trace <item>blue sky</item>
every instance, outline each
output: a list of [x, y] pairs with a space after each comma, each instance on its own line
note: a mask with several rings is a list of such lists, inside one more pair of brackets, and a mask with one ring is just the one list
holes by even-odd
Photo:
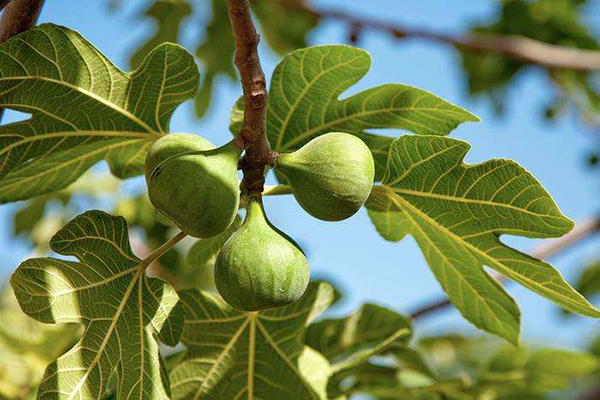
[[[483, 123], [462, 125], [451, 136], [469, 141], [473, 147], [467, 157], [467, 162], [476, 163], [495, 157], [515, 159], [535, 175], [555, 198], [564, 213], [576, 221], [583, 220], [597, 211], [600, 179], [584, 167], [584, 157], [592, 147], [592, 134], [572, 115], [550, 125], [541, 118], [540, 106], [550, 99], [553, 92], [544, 74], [534, 68], [520, 75], [517, 84], [507, 97], [506, 118], [497, 118], [487, 102], [473, 102], [467, 96], [456, 53], [448, 47], [419, 41], [395, 42], [381, 34], [365, 32], [359, 45], [372, 53], [373, 69], [348, 94], [376, 85], [395, 82], [413, 85], [430, 91], [475, 113], [483, 119]], [[311, 218], [288, 196], [266, 198], [266, 209], [273, 223], [293, 237], [308, 250], [313, 276], [329, 277], [346, 293], [346, 299], [337, 312], [347, 312], [365, 301], [374, 302], [405, 312], [442, 293], [415, 242], [410, 237], [399, 243], [387, 243], [377, 235], [364, 209], [348, 221], [329, 223]], [[128, 54], [152, 29], [152, 23], [135, 19], [135, 11], [144, 5], [145, 1], [129, 0], [122, 12], [109, 14], [106, 0], [62, 0], [48, 3], [40, 20], [68, 26], [79, 31], [118, 65], [128, 71]], [[405, 1], [373, 0], [367, 1], [315, 1], [316, 6], [343, 8], [356, 14], [445, 31], [460, 32], [471, 21], [484, 21], [493, 13], [495, 1], [468, 0], [451, 2], [440, 0]], [[551, 303], [514, 284], [508, 289], [521, 306], [523, 341], [542, 341], [570, 347], [580, 344], [600, 327], [599, 322], [579, 317], [563, 320]], [[190, 103], [177, 110], [171, 125], [172, 131], [197, 133], [219, 145], [230, 139], [227, 127], [230, 107], [242, 91], [237, 83], [224, 79], [217, 82], [217, 92], [208, 116], [201, 120], [194, 119]], [[30, 250], [21, 242], [10, 239], [13, 205], [0, 206], [0, 276], [8, 276]], [[418, 332], [476, 332], [455, 310], [416, 323]], [[570, 281], [585, 261], [593, 257], [600, 241], [596, 239], [563, 254], [553, 262]], [[310, 35], [311, 44], [345, 43], [347, 29], [339, 23], [324, 23]], [[182, 43], [192, 50], [199, 31], [194, 25], [209, 18], [200, 11], [187, 24], [188, 31]], [[263, 46], [261, 50], [265, 72], [269, 77], [279, 59]], [[541, 242], [529, 239], [507, 237], [502, 240], [525, 251]], [[132, 179], [126, 185], [133, 191], [143, 188], [143, 179]], [[400, 131], [385, 131], [387, 135], [400, 136]], [[591, 9], [593, 14], [599, 10], [597, 4]], [[4, 122], [9, 122], [13, 116], [9, 113]]]

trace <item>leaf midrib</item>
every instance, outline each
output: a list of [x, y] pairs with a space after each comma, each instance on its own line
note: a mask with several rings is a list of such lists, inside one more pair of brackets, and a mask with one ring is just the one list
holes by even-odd
[[[403, 205], [398, 202], [398, 198], [408, 208], [419, 214], [425, 219], [429, 220], [446, 234], [452, 237], [457, 241], [461, 243], [475, 253], [488, 260], [491, 266], [495, 266], [495, 269], [502, 274], [517, 281], [525, 282], [534, 287], [541, 293], [549, 294], [553, 297], [558, 297], [566, 304], [571, 304], [573, 308], [583, 311], [587, 315], [598, 318], [600, 315], [600, 311], [583, 306], [572, 299], [564, 296], [558, 292], [549, 292], [546, 287], [524, 276], [517, 273], [478, 248], [466, 241], [461, 237], [448, 230], [443, 226], [406, 200], [399, 196], [392, 196], [393, 201], [402, 209]], [[410, 216], [410, 213], [406, 212], [404, 214]]]
[[[124, 147], [134, 143], [140, 139], [123, 142], [119, 142], [110, 146], [103, 147], [94, 151], [88, 152], [76, 158], [71, 159], [52, 168], [46, 169], [40, 173], [35, 175], [30, 175], [26, 177], [20, 177], [20, 179], [9, 185], [3, 186], [5, 189], [21, 185], [26, 181], [38, 179], [42, 176], [57, 170], [63, 169], [67, 165], [74, 163], [86, 158], [91, 157], [99, 153], [112, 151], [116, 148], [120, 147]], [[1, 179], [0, 180], [0, 186], [3, 180], [11, 177], [10, 173]]]
[[[288, 149], [299, 142], [322, 130], [338, 124], [346, 122], [353, 119], [369, 116], [380, 113], [385, 112], [412, 110], [447, 112], [460, 114], [461, 112], [457, 110], [445, 110], [433, 107], [418, 108], [402, 106], [402, 107], [379, 108], [374, 110], [364, 111], [357, 113], [347, 115], [341, 118], [336, 119], [305, 131], [296, 136], [285, 144], [281, 149], [282, 151]], [[411, 124], [418, 125], [433, 132], [437, 132], [436, 130], [415, 121], [410, 121]], [[337, 107], [344, 102], [338, 100]], [[403, 118], [396, 115], [395, 118]]]
[[[507, 330], [502, 320], [501, 321], [488, 303], [490, 300], [495, 302], [507, 311], [508, 315], [512, 313], [501, 304], [492, 299], [486, 299], [478, 293], [478, 291], [472, 286], [470, 282], [463, 277], [456, 269], [452, 262], [448, 259], [442, 249], [437, 246], [423, 230], [420, 225], [406, 209], [396, 200], [399, 199], [404, 203], [409, 204], [415, 210], [419, 211], [418, 213], [424, 218], [431, 220], [427, 215], [423, 213], [407, 201], [399, 196], [396, 196], [391, 199], [402, 209], [404, 214], [412, 221], [413, 225], [419, 230], [432, 246], [433, 246], [438, 250], [438, 254], [445, 260], [446, 264], [452, 268], [457, 276], [462, 280], [465, 285], [469, 287], [476, 296], [480, 299], [480, 303], [486, 307], [493, 318], [494, 318], [505, 333], [507, 338], [512, 338], [513, 336]], [[438, 226], [437, 221], [433, 220], [433, 223]]]
[[[109, 327], [99, 348], [94, 358], [87, 369], [85, 373], [70, 394], [67, 400], [72, 400], [77, 392], [78, 392], [87, 379], [88, 376], [99, 361], [108, 342], [112, 334], [116, 327], [118, 321], [126, 306], [137, 281], [141, 278], [141, 274], [144, 272], [144, 268], [141, 268], [138, 264], [138, 269], [137, 276], [133, 277], [117, 309]], [[138, 307], [142, 307], [140, 303]], [[139, 324], [143, 324], [141, 320]]]
[[488, 200], [474, 199], [462, 197], [458, 197], [428, 192], [417, 191], [408, 189], [403, 189], [391, 187], [384, 184], [380, 186], [385, 186], [397, 194], [404, 194], [440, 200], [444, 200], [457, 202], [471, 204], [487, 205], [511, 209], [538, 217], [554, 219], [564, 221], [564, 217], [547, 214], [541, 214], [508, 204], [502, 203], [498, 203]]
[[[22, 81], [27, 80], [38, 80], [47, 82], [66, 87], [92, 98], [97, 101], [129, 118], [133, 122], [137, 124], [148, 132], [157, 134], [159, 133], [143, 121], [128, 111], [90, 91], [67, 82], [40, 76], [13, 76], [11, 77], [0, 78], [0, 82], [5, 81], [18, 80]], [[33, 108], [26, 105], [19, 105], [26, 108]], [[130, 84], [131, 84], [129, 75], [127, 77]], [[156, 102], [160, 102], [160, 98], [158, 98]]]
[[[287, 115], [280, 128], [275, 148], [281, 148], [281, 143], [286, 129], [292, 116], [296, 110], [298, 106], [306, 94], [312, 87], [323, 75], [341, 67], [348, 65], [360, 58], [364, 58], [364, 54], [361, 54], [348, 60], [345, 62], [336, 65], [328, 69], [325, 69], [321, 71], [310, 80], [312, 81], [308, 81], [305, 87], [290, 108]], [[300, 70], [304, 69], [304, 58], [307, 53], [306, 51], [301, 60]], [[283, 70], [281, 73], [283, 77]]]
[[96, 136], [101, 137], [113, 137], [134, 138], [138, 138], [144, 140], [148, 140], [149, 136], [147, 132], [123, 131], [112, 131], [90, 130], [74, 130], [72, 131], [62, 131], [30, 136], [24, 137], [19, 141], [11, 143], [0, 150], [0, 156], [16, 147], [18, 147], [26, 143], [39, 141], [53, 138], [72, 137], [77, 137], [81, 136], [92, 137]]

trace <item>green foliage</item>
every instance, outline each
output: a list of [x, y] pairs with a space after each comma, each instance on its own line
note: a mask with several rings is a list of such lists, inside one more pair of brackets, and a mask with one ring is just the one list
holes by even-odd
[[31, 317], [46, 323], [78, 323], [85, 326], [85, 332], [75, 347], [48, 366], [39, 389], [38, 397], [74, 398], [98, 398], [106, 389], [113, 372], [118, 379], [117, 398], [127, 398], [134, 392], [141, 398], [169, 398], [170, 390], [155, 335], [168, 345], [178, 344], [183, 324], [183, 313], [178, 303], [178, 296], [172, 287], [156, 279], [147, 278], [144, 272], [147, 265], [133, 254], [129, 246], [126, 220], [98, 211], [89, 211], [71, 221], [52, 238], [51, 247], [56, 253], [78, 257], [79, 262], [50, 258], [31, 259], [22, 263], [11, 278], [11, 285], [22, 308]]
[[[186, 315], [184, 331], [182, 342], [188, 349], [181, 363], [171, 371], [174, 398], [232, 399], [238, 396], [269, 399], [285, 398], [303, 400], [324, 398], [324, 382], [328, 375], [328, 363], [317, 353], [306, 349], [302, 342], [302, 334], [308, 324], [329, 306], [333, 299], [333, 290], [328, 284], [312, 284], [303, 297], [294, 304], [272, 310], [248, 313], [235, 310], [213, 295], [195, 290], [181, 292]], [[320, 379], [308, 379], [311, 373]]]
[[[35, 258], [22, 262], [10, 281], [23, 312], [39, 321], [52, 324], [75, 323], [85, 328], [78, 342], [78, 326], [44, 326], [0, 305], [0, 395], [10, 398], [29, 397], [47, 363], [38, 398], [232, 399], [237, 398], [344, 399], [360, 392], [376, 399], [541, 399], [546, 392], [567, 387], [576, 377], [597, 376], [598, 359], [592, 355], [555, 349], [513, 348], [473, 338], [435, 337], [412, 344], [412, 321], [391, 309], [368, 303], [349, 315], [315, 321], [336, 299], [336, 292], [328, 283], [312, 283], [301, 299], [287, 306], [259, 312], [244, 312], [233, 309], [214, 293], [210, 277], [217, 254], [241, 232], [239, 217], [218, 235], [172, 248], [162, 247], [177, 228], [156, 212], [145, 193], [132, 197], [115, 196], [114, 213], [124, 215], [133, 229], [131, 239], [152, 256], [143, 260], [133, 255], [125, 219], [97, 211], [86, 212], [65, 225], [45, 247], [47, 233], [70, 217], [77, 197], [113, 191], [102, 187], [93, 177], [66, 188], [94, 164], [105, 159], [116, 177], [125, 178], [139, 174], [150, 145], [169, 131], [169, 120], [177, 105], [196, 96], [199, 77], [193, 57], [177, 45], [159, 43], [178, 40], [195, 4], [182, 0], [156, 0], [144, 12], [157, 23], [157, 30], [130, 60], [138, 69], [124, 74], [78, 34], [66, 28], [44, 24], [0, 45], [0, 106], [31, 114], [31, 120], [0, 126], [0, 203], [33, 198], [15, 214], [15, 232], [33, 241], [39, 253], [58, 252], [59, 258]], [[497, 159], [475, 165], [463, 164], [469, 144], [444, 137], [463, 122], [478, 121], [476, 116], [426, 91], [400, 84], [387, 84], [344, 96], [369, 71], [371, 60], [366, 51], [341, 44], [296, 50], [284, 56], [271, 78], [267, 134], [275, 152], [290, 153], [331, 131], [347, 132], [363, 140], [375, 158], [375, 186], [366, 208], [377, 230], [386, 240], [399, 241], [408, 233], [416, 239], [433, 271], [455, 306], [474, 324], [513, 343], [519, 342], [520, 314], [516, 303], [482, 267], [488, 266], [570, 311], [597, 318], [600, 313], [567, 283], [551, 265], [518, 252], [498, 240], [502, 233], [544, 239], [563, 235], [573, 227], [541, 185], [517, 163]], [[563, 0], [503, 1], [504, 15], [488, 32], [522, 34], [552, 43], [598, 49], [597, 43], [571, 12], [579, 2]], [[196, 52], [205, 69], [203, 89], [195, 100], [199, 116], [206, 110], [215, 79], [221, 75], [236, 77], [232, 64], [234, 45], [224, 1], [212, 0], [212, 19]], [[303, 0], [255, 2], [254, 11], [268, 44], [281, 54], [305, 45], [306, 36], [319, 20], [314, 14], [291, 12], [304, 6]], [[474, 92], [489, 91], [506, 84], [523, 65], [495, 56], [465, 56], [465, 65], [481, 85]], [[594, 111], [598, 96], [589, 86], [589, 75], [553, 70], [551, 76], [568, 94]], [[188, 216], [190, 201], [197, 205], [201, 194], [209, 193], [220, 206], [223, 198], [206, 188], [182, 197], [174, 208]], [[582, 276], [578, 289], [589, 296], [597, 292], [596, 266]], [[264, 257], [252, 260], [269, 290], [276, 289]], [[274, 249], [272, 237], [262, 241], [254, 233], [243, 243], [255, 250]], [[199, 177], [178, 167], [170, 178], [176, 184]], [[241, 127], [242, 101], [232, 111], [231, 131], [237, 133]], [[55, 206], [60, 210], [43, 236], [35, 233]], [[372, 128], [412, 132], [397, 139], [372, 133]], [[165, 357], [158, 340], [171, 347], [181, 343], [187, 348]], [[287, 262], [272, 262], [273, 272]], [[156, 274], [172, 284], [147, 276]]]
[[352, 385], [344, 390], [348, 393], [361, 393], [373, 395], [376, 399], [394, 399], [413, 400], [430, 399], [434, 400], [451, 399], [512, 399], [516, 400], [545, 399], [545, 394], [561, 388], [593, 373], [599, 366], [599, 359], [586, 353], [547, 348], [513, 347], [499, 346], [497, 342], [484, 341], [480, 339], [456, 336], [436, 336], [422, 339], [411, 348], [402, 348], [392, 353], [387, 365], [364, 364], [354, 372]]
[[42, 374], [48, 363], [65, 352], [77, 339], [79, 332], [78, 326], [72, 325], [50, 326], [33, 320], [21, 312], [12, 291], [3, 288], [0, 300], [0, 353], [2, 357], [0, 363], [0, 399], [32, 399]]
[[306, 344], [319, 351], [330, 361], [333, 372], [340, 374], [360, 365], [373, 356], [394, 347], [404, 348], [412, 335], [412, 323], [408, 318], [393, 311], [377, 305], [367, 303], [348, 317], [321, 320], [308, 327], [305, 340]]
[[[474, 115], [428, 92], [409, 86], [397, 84], [388, 84], [369, 89], [341, 100], [337, 98], [364, 76], [370, 68], [371, 58], [365, 50], [343, 45], [325, 46], [316, 46], [292, 52], [283, 58], [274, 71], [269, 92], [267, 133], [273, 150], [283, 153], [295, 151], [312, 139], [329, 132], [342, 132], [354, 134], [363, 140], [372, 151], [376, 166], [376, 180], [380, 180], [383, 174], [392, 138], [368, 133], [366, 129], [402, 129], [419, 134], [436, 135], [446, 135], [461, 123], [479, 120]], [[241, 102], [237, 102], [232, 116], [231, 131], [237, 134], [241, 127]]]
[[[490, 24], [472, 26], [471, 33], [475, 35], [518, 35], [561, 46], [595, 50], [600, 50], [600, 43], [594, 36], [591, 29], [584, 24], [582, 16], [585, 1], [575, 0], [509, 0], [498, 3], [499, 14], [496, 20]], [[516, 75], [526, 67], [527, 63], [507, 57], [501, 54], [468, 52], [463, 50], [460, 54], [467, 79], [470, 94], [474, 96], [485, 94], [492, 100], [498, 111], [502, 112], [506, 92], [514, 82]], [[600, 94], [592, 82], [590, 74], [570, 71], [548, 71], [549, 78], [558, 85], [562, 92], [552, 104], [548, 105], [547, 115], [550, 119], [559, 114], [566, 100], [574, 103], [583, 116], [593, 122], [597, 122], [600, 111]]]
[[[484, 271], [483, 266], [488, 266], [563, 307], [574, 312], [598, 318], [600, 313], [569, 285], [551, 265], [521, 253], [501, 243], [498, 238], [502, 233], [530, 237], [556, 237], [567, 233], [573, 226], [573, 222], [563, 216], [550, 196], [532, 176], [515, 162], [500, 159], [469, 166], [462, 162], [470, 147], [467, 143], [453, 139], [429, 136], [402, 136], [391, 145], [386, 173], [380, 186], [376, 186], [366, 207], [376, 212], [373, 216], [376, 226], [386, 239], [396, 240], [408, 233], [415, 237], [436, 277], [453, 303], [467, 319], [482, 329], [497, 334], [514, 343], [518, 343], [520, 313], [515, 303], [500, 285]], [[389, 221], [383, 221], [389, 214]]]
[[153, 36], [132, 54], [130, 60], [130, 65], [134, 68], [138, 68], [142, 63], [145, 57], [156, 47], [161, 44], [166, 42], [177, 43], [179, 38], [183, 21], [189, 17], [192, 11], [191, 6], [187, 0], [157, 0], [148, 7], [144, 14], [144, 18], [150, 18], [155, 20], [157, 26]]
[[123, 178], [141, 174], [146, 151], [153, 141], [168, 131], [169, 120], [175, 108], [194, 94], [198, 83], [197, 68], [191, 56], [181, 47], [171, 44], [162, 45], [149, 54], [140, 68], [129, 74], [123, 73], [87, 41], [74, 31], [50, 24], [44, 24], [0, 45], [0, 90], [1, 95], [0, 106], [32, 114], [31, 120], [0, 126], [0, 202], [20, 200], [62, 189], [77, 179], [87, 169], [101, 160], [106, 160], [116, 176]]

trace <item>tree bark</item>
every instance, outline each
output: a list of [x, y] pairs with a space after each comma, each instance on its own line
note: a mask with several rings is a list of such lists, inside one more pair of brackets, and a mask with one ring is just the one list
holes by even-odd
[[267, 93], [265, 76], [261, 66], [258, 50], [260, 39], [252, 20], [249, 0], [227, 0], [227, 7], [234, 34], [236, 48], [235, 55], [235, 64], [240, 73], [244, 99], [244, 117], [241, 131], [236, 139], [239, 147], [245, 149], [245, 154], [240, 163], [244, 176], [241, 187], [243, 193], [259, 193], [263, 191], [266, 168], [272, 164], [275, 154], [271, 149], [266, 130], [267, 106]]

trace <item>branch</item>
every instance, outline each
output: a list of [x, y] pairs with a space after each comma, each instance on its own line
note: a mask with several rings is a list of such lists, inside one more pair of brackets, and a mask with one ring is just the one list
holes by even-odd
[[0, 11], [2, 11], [11, 0], [0, 0]]
[[[38, 18], [45, 0], [0, 0], [0, 10], [3, 9], [0, 21], [0, 44], [14, 36], [30, 28], [36, 24]], [[2, 118], [4, 109], [0, 108], [0, 122]]]
[[240, 73], [244, 97], [244, 119], [237, 143], [240, 148], [245, 148], [246, 152], [240, 163], [244, 176], [241, 186], [243, 192], [262, 192], [266, 167], [272, 164], [275, 154], [271, 150], [266, 133], [267, 96], [266, 81], [257, 50], [260, 38], [252, 21], [249, 0], [227, 0], [227, 6], [230, 20], [232, 25], [236, 48], [235, 55], [235, 64]]
[[[557, 254], [561, 251], [591, 236], [596, 233], [600, 232], [600, 216], [597, 216], [585, 222], [579, 224], [570, 232], [564, 236], [555, 240], [548, 244], [534, 249], [530, 253], [531, 256], [539, 259], [547, 259]], [[411, 318], [416, 319], [430, 314], [439, 310], [445, 309], [452, 305], [450, 301], [446, 296], [435, 301], [429, 303], [411, 313]], [[508, 282], [508, 279], [500, 275], [495, 278], [501, 282]]]
[[318, 18], [339, 20], [348, 24], [354, 32], [363, 28], [368, 28], [386, 33], [397, 39], [404, 39], [409, 38], [422, 39], [440, 43], [453, 45], [465, 51], [478, 52], [495, 52], [525, 62], [551, 69], [555, 68], [582, 71], [593, 71], [600, 70], [600, 51], [562, 47], [521, 36], [511, 35], [494, 35], [482, 34], [463, 36], [456, 36], [419, 29], [408, 28], [403, 26], [359, 17], [337, 10], [316, 10], [297, 2], [285, 0], [281, 2], [288, 7], [308, 13]]

